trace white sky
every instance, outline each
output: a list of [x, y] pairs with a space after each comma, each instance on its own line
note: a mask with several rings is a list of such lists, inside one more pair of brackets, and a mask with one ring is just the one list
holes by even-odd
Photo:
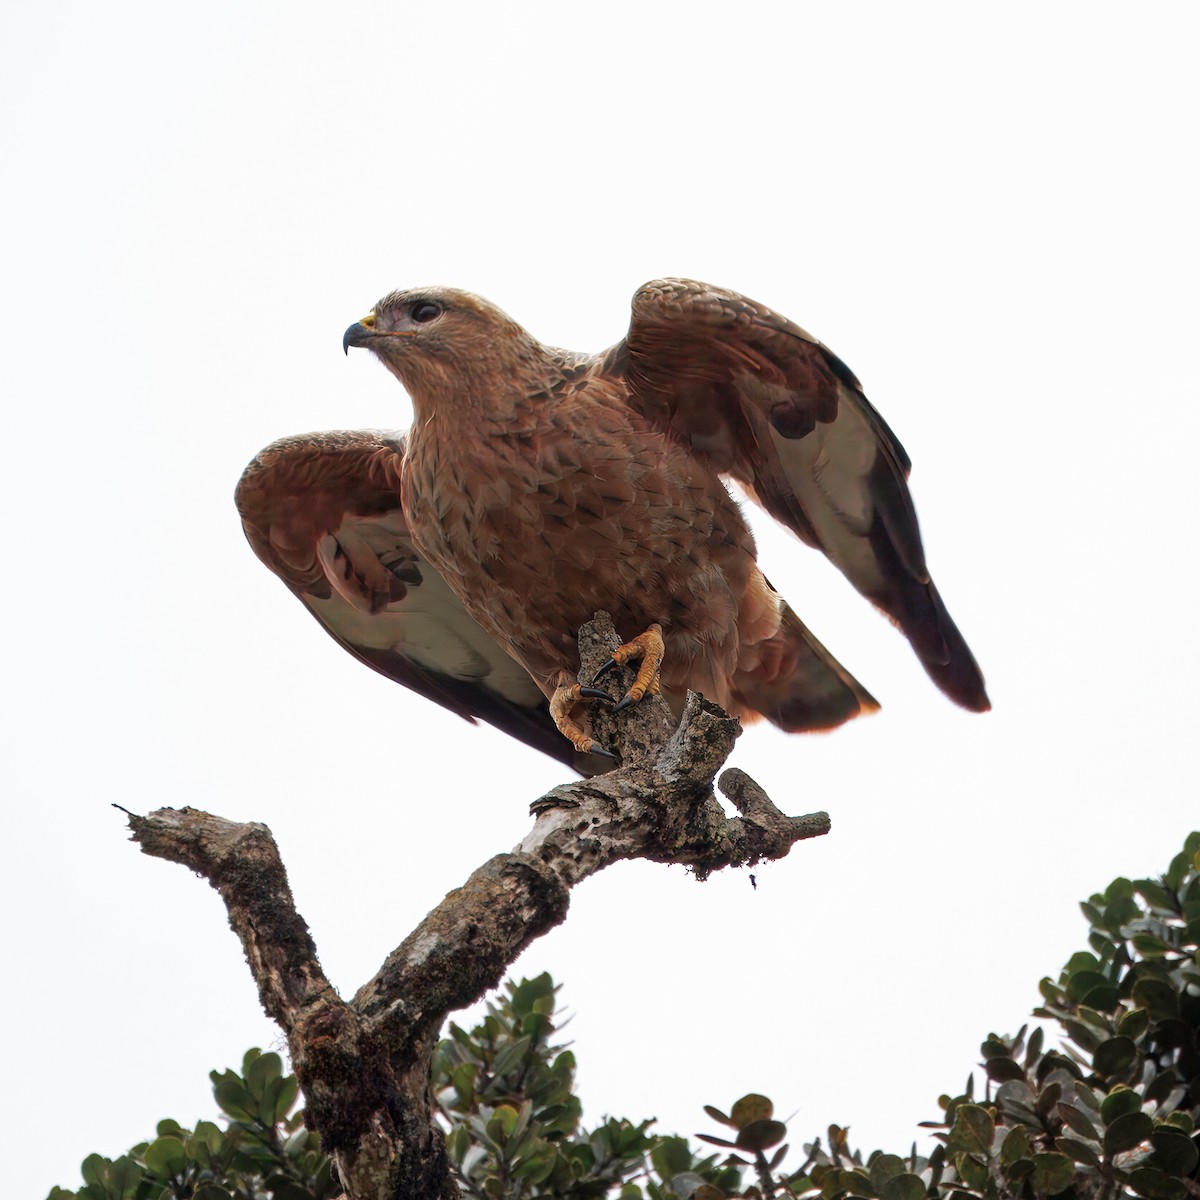
[[[914, 458], [913, 487], [936, 580], [986, 672], [996, 711], [980, 719], [955, 710], [928, 682], [905, 642], [816, 555], [760, 522], [763, 565], [814, 630], [884, 704], [883, 712], [826, 738], [749, 731], [734, 756], [788, 811], [830, 810], [835, 831], [775, 866], [697, 884], [678, 868], [619, 866], [577, 890], [568, 922], [524, 955], [519, 972], [550, 970], [564, 983], [586, 1114], [658, 1115], [664, 1132], [710, 1129], [700, 1107], [765, 1090], [801, 1137], [846, 1122], [861, 1145], [903, 1151], [941, 1092], [961, 1088], [987, 1031], [1014, 1031], [1086, 931], [1075, 903], [1114, 876], [1162, 870], [1200, 816], [1196, 804], [1196, 546], [1197, 10], [1194, 5], [726, 4], [316, 5], [8, 4], [2, 17], [5, 469], [6, 842], [3, 1019], [8, 1193], [40, 1198], [52, 1184], [75, 1185], [85, 1152], [120, 1153], [167, 1114], [186, 1122], [214, 1114], [206, 1072], [238, 1062], [246, 1046], [277, 1044], [215, 893], [184, 871], [139, 855], [110, 801], [141, 811], [184, 803], [271, 825], [330, 976], [349, 995], [444, 892], [527, 831], [526, 804], [563, 777], [555, 764], [394, 688], [341, 653], [244, 544], [230, 496], [245, 461], [273, 437], [312, 429], [406, 424], [407, 398], [369, 355], [341, 356], [341, 331], [390, 288], [438, 281], [483, 292], [548, 342], [593, 351], [623, 335], [631, 293], [644, 279], [679, 273], [736, 288], [785, 312], [844, 356]], [[470, 793], [486, 777], [501, 797], [483, 808]]]

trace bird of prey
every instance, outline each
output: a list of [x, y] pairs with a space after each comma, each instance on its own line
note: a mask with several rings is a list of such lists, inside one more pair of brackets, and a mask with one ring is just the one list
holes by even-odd
[[666, 278], [637, 290], [627, 337], [602, 354], [584, 355], [545, 346], [490, 302], [458, 289], [431, 287], [392, 292], [345, 332], [343, 345], [369, 348], [409, 391], [416, 417], [407, 438], [373, 432], [315, 434], [276, 442], [249, 464], [236, 497], [250, 543], [343, 645], [372, 666], [466, 717], [479, 717], [577, 767], [584, 753], [610, 754], [579, 725], [584, 700], [608, 694], [574, 683], [577, 629], [599, 609], [609, 610], [618, 629], [637, 633], [612, 659], [639, 664], [637, 680], [620, 705], [660, 690], [677, 706], [688, 689], [698, 690], [744, 721], [761, 715], [788, 732], [831, 728], [878, 704], [814, 637], [762, 575], [744, 516], [721, 479], [728, 476], [804, 542], [821, 551], [906, 634], [926, 671], [949, 698], [973, 712], [989, 708], [981, 672], [930, 578], [908, 485], [909, 458], [845, 364], [801, 327], [735, 292], [688, 280]]

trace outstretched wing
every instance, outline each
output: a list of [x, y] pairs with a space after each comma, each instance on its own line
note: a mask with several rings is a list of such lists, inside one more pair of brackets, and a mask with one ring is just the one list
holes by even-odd
[[916, 515], [906, 482], [911, 462], [846, 365], [803, 329], [739, 294], [692, 281], [668, 278], [647, 284], [635, 294], [630, 332], [609, 360], [614, 371], [622, 372], [643, 415], [684, 441], [741, 484], [769, 512], [811, 546], [821, 549], [861, 592], [886, 612], [903, 630], [930, 676], [949, 697], [970, 710], [982, 711], [990, 707], [979, 668], [948, 613], [927, 570]]
[[382, 674], [471, 721], [480, 719], [580, 771], [584, 760], [554, 727], [545, 698], [526, 671], [507, 655], [473, 619], [411, 541], [398, 492], [404, 447], [403, 436], [379, 431], [334, 431], [283, 438], [264, 449], [246, 468], [234, 495], [246, 535], [259, 559], [286, 583], [331, 635], [353, 655]]

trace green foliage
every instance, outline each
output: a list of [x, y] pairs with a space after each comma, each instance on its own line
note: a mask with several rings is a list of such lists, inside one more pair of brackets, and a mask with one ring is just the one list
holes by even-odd
[[[508, 984], [480, 1023], [468, 1031], [452, 1023], [433, 1060], [433, 1089], [447, 1133], [448, 1150], [466, 1194], [486, 1200], [598, 1200], [602, 1198], [671, 1200], [692, 1195], [700, 1184], [719, 1184], [718, 1197], [738, 1187], [738, 1171], [694, 1154], [684, 1139], [651, 1135], [651, 1122], [608, 1117], [591, 1130], [582, 1127], [580, 1102], [574, 1091], [575, 1057], [566, 1047], [554, 1044], [556, 987], [548, 975]], [[295, 1076], [284, 1075], [279, 1055], [248, 1051], [240, 1071], [211, 1072], [215, 1100], [228, 1119], [226, 1129], [205, 1121], [189, 1131], [170, 1119], [158, 1123], [157, 1137], [113, 1161], [93, 1154], [81, 1164], [84, 1186], [76, 1191], [53, 1188], [48, 1200], [330, 1200], [340, 1194], [331, 1161], [320, 1152], [318, 1135], [304, 1129], [302, 1114], [292, 1112], [299, 1093]]]
[[[828, 1149], [818, 1139], [803, 1148], [808, 1158], [798, 1170], [779, 1175], [782, 1153], [767, 1159], [763, 1150], [786, 1137], [764, 1097], [745, 1097], [746, 1120], [708, 1108], [710, 1116], [739, 1130], [737, 1142], [709, 1137], [704, 1139], [734, 1149], [729, 1162], [755, 1165], [760, 1184], [745, 1195], [803, 1196], [834, 1200], [857, 1197], [899, 1200], [978, 1198], [985, 1200], [1039, 1200], [1043, 1197], [1143, 1197], [1147, 1200], [1181, 1200], [1200, 1193], [1196, 1131], [1200, 1121], [1200, 833], [1193, 833], [1160, 879], [1117, 880], [1082, 906], [1090, 925], [1089, 950], [1072, 956], [1056, 982], [1044, 978], [1040, 988], [1044, 1003], [1034, 1014], [1059, 1024], [1062, 1048], [1044, 1049], [1043, 1030], [1022, 1028], [1014, 1038], [989, 1034], [981, 1046], [986, 1093], [977, 1102], [971, 1080], [964, 1095], [942, 1097], [943, 1120], [927, 1123], [941, 1144], [928, 1156], [852, 1152], [842, 1128], [830, 1126]], [[771, 1142], [756, 1143], [750, 1132], [769, 1125]]]
[[581, 1104], [574, 1092], [575, 1057], [565, 1046], [553, 1044], [556, 988], [548, 974], [506, 986], [499, 1002], [489, 1005], [485, 1018], [469, 1032], [454, 1024], [436, 1052], [433, 1065], [434, 1094], [449, 1125], [447, 1146], [465, 1193], [481, 1200], [520, 1200], [537, 1197], [578, 1200], [615, 1196], [625, 1200], [648, 1196], [655, 1200], [689, 1195], [703, 1182], [737, 1187], [739, 1173], [695, 1156], [684, 1139], [656, 1137], [648, 1132], [653, 1120], [637, 1122], [610, 1117], [590, 1131], [581, 1128]]
[[[989, 1034], [981, 1046], [985, 1094], [976, 1100], [972, 1079], [963, 1095], [941, 1097], [942, 1120], [926, 1123], [940, 1144], [927, 1156], [853, 1151], [841, 1126], [803, 1146], [804, 1163], [787, 1168], [787, 1129], [765, 1095], [745, 1095], [726, 1113], [707, 1105], [705, 1111], [729, 1133], [698, 1136], [727, 1154], [699, 1157], [685, 1139], [650, 1134], [652, 1122], [607, 1118], [590, 1131], [582, 1126], [571, 1051], [555, 1043], [555, 987], [548, 975], [507, 985], [480, 1023], [468, 1031], [453, 1024], [434, 1057], [433, 1087], [464, 1193], [480, 1200], [720, 1200], [724, 1197], [804, 1197], [808, 1200], [1040, 1200], [1044, 1197], [1177, 1200], [1200, 1194], [1196, 1131], [1200, 1121], [1200, 833], [1194, 833], [1161, 879], [1117, 880], [1082, 906], [1090, 925], [1089, 950], [1073, 955], [1056, 981], [1042, 980], [1039, 1017], [1058, 1023], [1062, 1047], [1045, 1049], [1042, 1028], [1008, 1037]], [[238, 1071], [213, 1072], [214, 1096], [229, 1120], [226, 1128], [202, 1121], [191, 1132], [170, 1120], [160, 1121], [155, 1138], [113, 1161], [92, 1154], [82, 1165], [83, 1186], [75, 1192], [54, 1188], [48, 1200], [325, 1200], [338, 1195], [330, 1163], [294, 1109], [298, 1086], [275, 1055], [251, 1050]], [[749, 1169], [757, 1182], [739, 1193]]]
[[341, 1191], [332, 1180], [330, 1161], [320, 1152], [318, 1136], [304, 1129], [302, 1115], [293, 1111], [299, 1092], [295, 1076], [284, 1075], [280, 1056], [252, 1049], [245, 1054], [241, 1071], [211, 1072], [215, 1100], [229, 1119], [225, 1128], [203, 1120], [191, 1131], [170, 1118], [159, 1121], [154, 1140], [142, 1143], [114, 1161], [93, 1153], [82, 1164], [83, 1187], [75, 1191], [52, 1188], [48, 1200], [330, 1200]]

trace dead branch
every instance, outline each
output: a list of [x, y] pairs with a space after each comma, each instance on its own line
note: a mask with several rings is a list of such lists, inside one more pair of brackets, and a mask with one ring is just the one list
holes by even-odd
[[[716, 869], [784, 857], [795, 842], [829, 832], [826, 813], [788, 818], [743, 771], [728, 770], [719, 784], [740, 815], [728, 818], [711, 786], [740, 731], [737, 722], [697, 694], [690, 694], [678, 728], [667, 705], [657, 696], [616, 715], [599, 703], [590, 716], [599, 739], [620, 752], [624, 765], [604, 775], [558, 787], [533, 803], [534, 827], [513, 851], [493, 857], [431, 911], [349, 1003], [340, 998], [323, 974], [310, 933], [296, 910], [274, 839], [263, 824], [240, 824], [189, 808], [129, 817], [131, 833], [146, 854], [183, 864], [205, 877], [220, 893], [255, 977], [264, 1009], [286, 1032], [294, 1067], [306, 1096], [306, 1122], [319, 1131], [351, 1200], [449, 1200], [460, 1196], [431, 1107], [429, 1068], [445, 1016], [492, 990], [527, 944], [566, 918], [571, 887], [613, 862], [634, 857], [687, 865], [701, 879]], [[598, 614], [580, 633], [581, 679], [588, 682], [619, 641], [606, 614]], [[613, 684], [627, 687], [631, 677], [618, 669]]]

